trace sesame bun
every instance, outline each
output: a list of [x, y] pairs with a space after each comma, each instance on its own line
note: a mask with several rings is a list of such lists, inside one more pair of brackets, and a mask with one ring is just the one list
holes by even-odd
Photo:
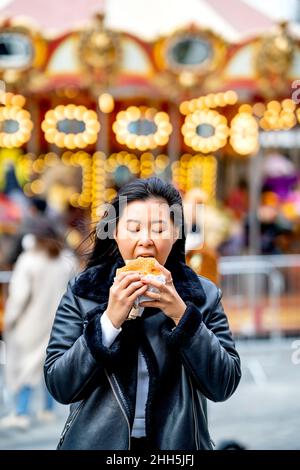
[[131, 260], [127, 261], [125, 266], [117, 269], [116, 274], [117, 275], [122, 272], [134, 271], [138, 271], [140, 273], [144, 275], [150, 274], [155, 275], [160, 275], [161, 271], [155, 266], [156, 260], [154, 257], [138, 257], [138, 258]]

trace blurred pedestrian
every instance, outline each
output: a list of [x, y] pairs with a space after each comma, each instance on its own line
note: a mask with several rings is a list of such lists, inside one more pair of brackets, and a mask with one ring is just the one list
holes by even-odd
[[[31, 234], [27, 234], [23, 240], [23, 245], [25, 249], [18, 258], [13, 271], [9, 289], [9, 295], [5, 306], [4, 323], [4, 338], [7, 348], [7, 363], [5, 369], [5, 381], [6, 385], [15, 398], [15, 411], [10, 415], [6, 416], [0, 420], [0, 428], [12, 427], [27, 428], [30, 423], [31, 405], [34, 390], [43, 380], [43, 364], [45, 356], [45, 352], [56, 308], [69, 280], [76, 273], [76, 261], [71, 252], [65, 249], [60, 237], [50, 222], [45, 220], [32, 221]], [[44, 386], [45, 390], [44, 417], [50, 417], [53, 407], [53, 400]]]

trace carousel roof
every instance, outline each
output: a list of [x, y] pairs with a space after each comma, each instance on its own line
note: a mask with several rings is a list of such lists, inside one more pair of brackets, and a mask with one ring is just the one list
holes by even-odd
[[248, 0], [184, 0], [150, 0], [82, 0], [32, 0], [0, 0], [0, 15], [4, 18], [12, 18], [25, 17], [34, 21], [38, 27], [52, 34], [60, 34], [80, 26], [88, 22], [95, 13], [104, 13], [106, 27], [126, 31], [147, 40], [155, 39], [160, 35], [170, 33], [176, 29], [191, 23], [217, 32], [229, 41], [238, 41], [244, 38], [261, 32], [273, 26], [274, 18], [251, 6]]

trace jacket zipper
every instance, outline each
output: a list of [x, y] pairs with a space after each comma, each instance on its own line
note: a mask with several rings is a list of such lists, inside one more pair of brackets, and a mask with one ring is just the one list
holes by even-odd
[[194, 392], [190, 376], [189, 378], [190, 386], [191, 386], [192, 400], [192, 406], [194, 421], [194, 435], [196, 446], [196, 450], [199, 450], [200, 448], [199, 444], [199, 440], [197, 424], [197, 418], [195, 406], [194, 396]]
[[[110, 376], [106, 370], [105, 369], [105, 373], [107, 377], [114, 395], [124, 416], [127, 424], [128, 430], [128, 449], [129, 451], [131, 446], [131, 442], [130, 435], [131, 437], [130, 425], [128, 417], [126, 412], [121, 401], [118, 396], [118, 394], [115, 389], [113, 385], [112, 380]], [[118, 383], [113, 373], [112, 376], [118, 388]], [[121, 395], [120, 391], [119, 392]]]
[[67, 432], [70, 428], [78, 414], [82, 407], [84, 403], [84, 401], [82, 401], [82, 402], [76, 409], [70, 419], [66, 424], [62, 432], [59, 442], [58, 446], [59, 448], [62, 444], [65, 438], [65, 436]]

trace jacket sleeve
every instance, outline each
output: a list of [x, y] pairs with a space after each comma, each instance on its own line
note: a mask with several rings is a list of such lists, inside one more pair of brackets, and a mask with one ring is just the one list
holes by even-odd
[[237, 387], [241, 377], [240, 359], [235, 346], [229, 327], [228, 322], [221, 303], [221, 291], [214, 286], [215, 293], [214, 297], [215, 299], [205, 316], [201, 309], [191, 302], [187, 302], [187, 308], [176, 328], [169, 328], [165, 333], [166, 340], [170, 347], [176, 348], [180, 353], [185, 367], [196, 385], [205, 396], [209, 399], [216, 402], [225, 400], [231, 396]]
[[[87, 397], [95, 387], [104, 377], [103, 370], [106, 361], [114, 352], [113, 345], [110, 349], [101, 344], [100, 308], [97, 307], [87, 313], [87, 317], [93, 317], [90, 321], [84, 320], [82, 314], [78, 300], [72, 291], [71, 284], [69, 283], [67, 290], [63, 297], [57, 310], [46, 353], [46, 358], [44, 366], [44, 374], [46, 383], [49, 390], [55, 399], [61, 403], [66, 404], [78, 401]], [[97, 359], [94, 355], [95, 348], [97, 352]]]

